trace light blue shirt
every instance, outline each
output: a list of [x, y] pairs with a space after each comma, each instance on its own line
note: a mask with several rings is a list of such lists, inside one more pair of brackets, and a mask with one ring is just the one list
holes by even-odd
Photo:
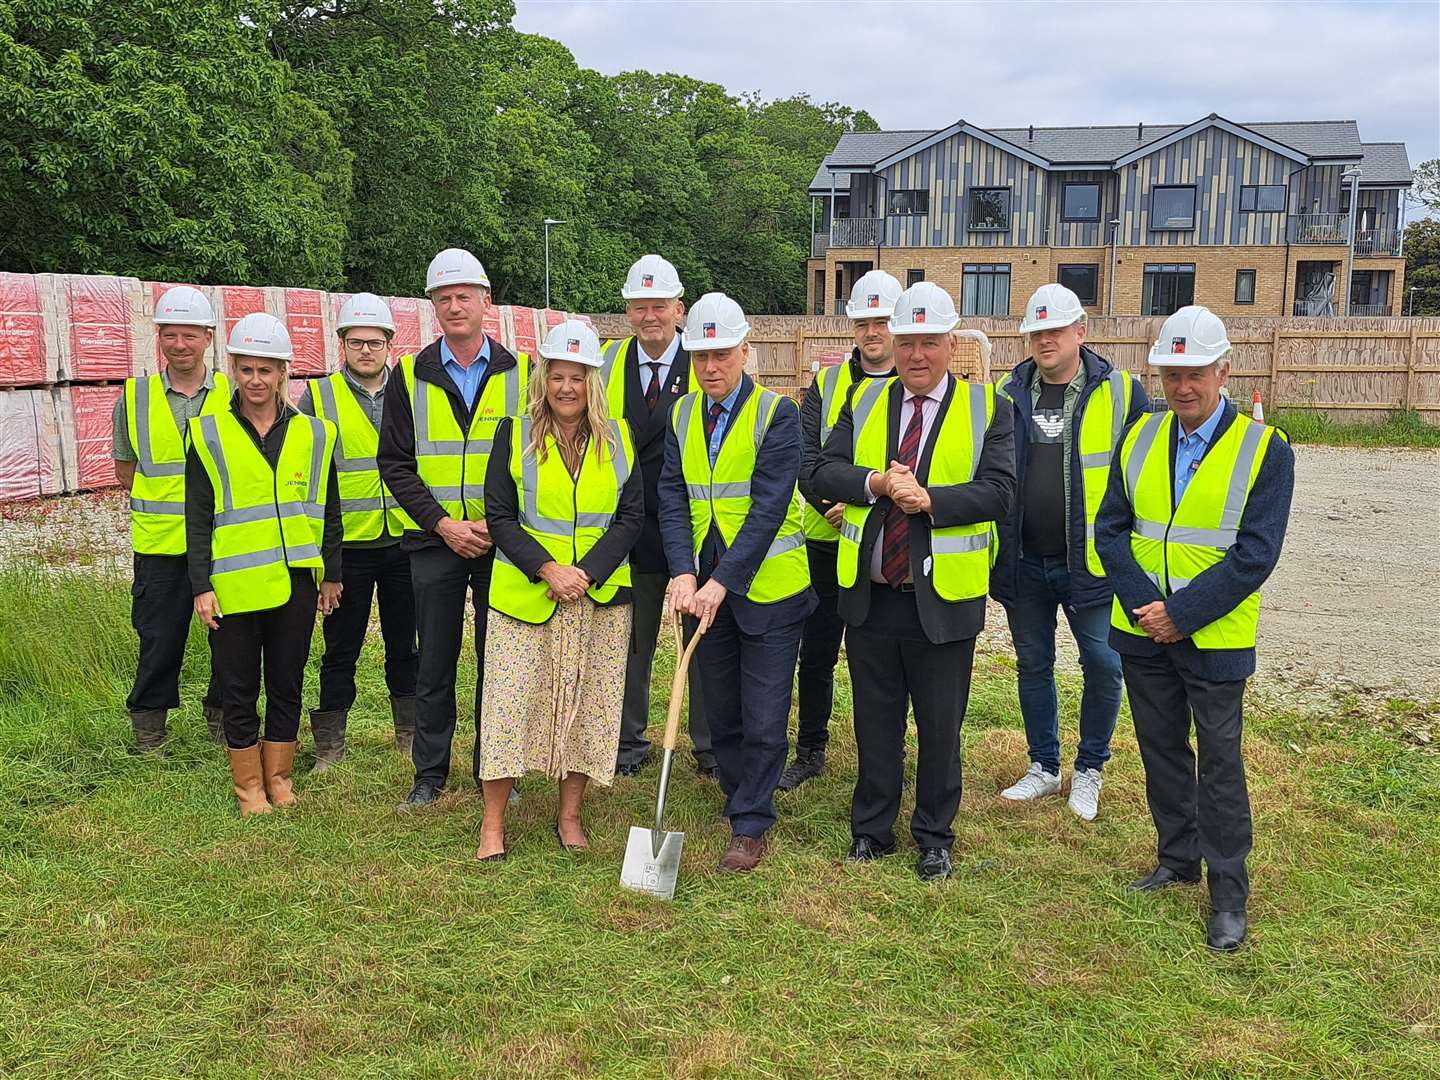
[[440, 341], [440, 353], [443, 366], [459, 390], [469, 409], [473, 409], [476, 396], [487, 369], [490, 357], [490, 342], [488, 336], [483, 339], [483, 343], [475, 360], [466, 368], [459, 363], [443, 335]]
[[1222, 396], [1214, 412], [1192, 433], [1186, 436], [1183, 427], [1177, 430], [1177, 440], [1175, 466], [1175, 499], [1177, 504], [1182, 497], [1190, 479], [1212, 440], [1225, 406], [1225, 398]]
[[[719, 449], [725, 433], [727, 426], [743, 384], [743, 379], [730, 394], [720, 402], [723, 410], [716, 419], [715, 426], [710, 438], [709, 447], [709, 458], [712, 469], [717, 458]], [[704, 398], [703, 406], [707, 414], [714, 404], [712, 399], [702, 394]]]

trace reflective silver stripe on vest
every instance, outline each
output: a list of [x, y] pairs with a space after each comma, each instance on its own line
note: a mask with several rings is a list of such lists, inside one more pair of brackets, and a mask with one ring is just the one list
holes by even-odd
[[1235, 543], [1237, 530], [1168, 525], [1164, 523], [1136, 517], [1131, 531], [1135, 535], [1153, 541], [1227, 549]]
[[1145, 419], [1136, 437], [1125, 472], [1126, 491], [1133, 506], [1136, 487], [1140, 473], [1149, 454], [1167, 414], [1162, 413], [1151, 415]]
[[601, 371], [603, 384], [608, 388], [613, 367], [618, 357], [621, 353], [620, 346], [630, 339], [626, 338], [613, 340], [607, 343], [602, 350], [601, 356], [602, 360]]
[[520, 517], [523, 524], [536, 531], [550, 534], [571, 535], [573, 527], [569, 520], [542, 517], [535, 513], [538, 497], [538, 459], [535, 452], [529, 448], [532, 428], [531, 419], [527, 416], [519, 418], [518, 433], [519, 445], [526, 448], [522, 455], [522, 504]]
[[866, 381], [861, 392], [852, 399], [852, 463], [855, 458], [855, 453], [861, 433], [879, 399], [887, 393], [892, 381], [888, 379]]
[[[251, 552], [214, 559], [211, 565], [211, 576], [238, 571], [285, 563], [286, 550], [282, 546], [255, 552]], [[313, 544], [295, 546], [289, 552], [296, 559], [320, 558], [320, 553]]]
[[311, 427], [312, 451], [310, 478], [308, 491], [312, 500], [323, 499], [326, 485], [323, 478], [324, 455], [326, 440], [325, 421], [300, 414]]
[[1170, 591], [1172, 595], [1176, 592], [1188, 586], [1194, 580], [1190, 578], [1181, 578], [1171, 577], [1169, 582], [1170, 586]]
[[857, 545], [861, 544], [862, 532], [861, 528], [852, 524], [847, 520], [842, 519], [839, 531], [843, 538]]
[[681, 398], [674, 410], [675, 428], [681, 454], [682, 462], [686, 437], [689, 431], [691, 418], [698, 399], [698, 394], [688, 394]]
[[988, 550], [990, 537], [987, 532], [952, 536], [938, 535], [932, 536], [932, 554], [962, 554]]
[[462, 499], [462, 489], [459, 485], [453, 486], [435, 486], [431, 485], [428, 489], [433, 497], [438, 501], [457, 501]]
[[222, 510], [228, 511], [233, 509], [233, 495], [223, 448], [221, 442], [215, 415], [203, 415], [199, 418], [203, 440], [212, 457], [220, 479], [220, 494]]
[[707, 501], [718, 498], [745, 498], [750, 496], [751, 484], [750, 480], [718, 483], [709, 485], [697, 484], [687, 484], [687, 493], [690, 498], [702, 501]]
[[[135, 390], [134, 397], [137, 440], [139, 445], [133, 448], [136, 452], [140, 472], [148, 478], [152, 478], [183, 475], [185, 471], [185, 462], [156, 462], [153, 457], [151, 422], [150, 382], [148, 378], [134, 382]], [[182, 445], [186, 440], [186, 431], [180, 431]]]
[[1164, 590], [1164, 585], [1159, 575], [1145, 570], [1145, 575], [1163, 594]]
[[[1242, 438], [1241, 445], [1230, 480], [1220, 523], [1222, 530], [1234, 531], [1238, 530], [1248, 495], [1250, 473], [1265, 430], [1265, 425], [1250, 420]], [[1247, 422], [1243, 416], [1236, 416], [1235, 423]]]
[[1119, 440], [1126, 414], [1125, 392], [1128, 385], [1128, 375], [1122, 371], [1113, 368], [1107, 378], [1111, 399], [1112, 411], [1109, 443], [1112, 453]]
[[1089, 454], [1081, 454], [1080, 459], [1082, 469], [1101, 468], [1108, 468], [1112, 462], [1113, 452], [1102, 451]]
[[[757, 412], [754, 431], [754, 443], [757, 453], [760, 448], [770, 420], [773, 414], [771, 404], [780, 396], [768, 390], [762, 390], [757, 401]], [[778, 401], [774, 407], [778, 411]]]
[[423, 384], [417, 376], [412, 379], [413, 389], [415, 440], [415, 453], [419, 456], [451, 456], [463, 454], [465, 449], [465, 440], [433, 440], [429, 438], [429, 384]]
[[342, 513], [362, 513], [382, 510], [386, 507], [383, 498], [377, 497], [354, 499], [341, 499], [340, 506]]
[[139, 499], [131, 497], [129, 504], [131, 511], [141, 513], [170, 516], [184, 516], [185, 505], [183, 501], [170, 501]]
[[615, 446], [612, 458], [612, 465], [615, 473], [617, 486], [617, 500], [620, 491], [624, 488], [631, 471], [631, 462], [626, 454], [619, 422], [612, 419], [609, 423], [615, 442]]
[[318, 381], [318, 390], [327, 418], [337, 425], [337, 440], [333, 456], [337, 472], [341, 473], [374, 471], [378, 469], [378, 460], [374, 457], [348, 458], [345, 453], [344, 431], [340, 423], [340, 413], [334, 391], [333, 376]]
[[[517, 362], [515, 367], [503, 373], [505, 378], [506, 416], [514, 416], [519, 414], [520, 394], [520, 357], [517, 357]], [[487, 445], [482, 452], [490, 452]]]
[[782, 537], [777, 537], [768, 548], [764, 557], [768, 560], [804, 546], [805, 538], [803, 531], [797, 531]]
[[972, 459], [969, 479], [973, 479], [978, 469], [988, 423], [987, 410], [987, 385], [979, 382], [965, 384], [969, 390], [969, 401], [972, 430]]
[[217, 512], [215, 518], [215, 527], [253, 523], [277, 517], [281, 519], [299, 517], [306, 517], [323, 522], [324, 512], [322, 504], [308, 502], [287, 502], [276, 504], [268, 503], [261, 505]]
[[1168, 524], [1164, 522], [1158, 522], [1136, 517], [1133, 520], [1132, 532], [1141, 538], [1163, 542], [1166, 538]]
[[842, 361], [841, 365], [822, 370], [819, 377], [821, 384], [821, 414], [820, 441], [822, 448], [833, 427], [830, 419], [832, 408], [841, 378], [841, 370], [849, 361]]

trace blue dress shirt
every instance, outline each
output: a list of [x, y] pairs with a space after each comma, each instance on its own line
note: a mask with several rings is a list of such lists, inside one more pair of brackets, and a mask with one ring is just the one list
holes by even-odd
[[490, 356], [490, 342], [488, 336], [483, 339], [483, 343], [476, 358], [467, 368], [459, 363], [443, 335], [440, 341], [440, 354], [443, 366], [454, 382], [465, 401], [468, 408], [473, 410], [475, 399], [488, 367]]
[[1222, 396], [1211, 416], [1189, 435], [1185, 435], [1183, 427], [1177, 429], [1175, 468], [1175, 499], [1177, 506], [1193, 473], [1197, 469], [1214, 434], [1224, 410], [1225, 400]]
[[[743, 379], [727, 397], [720, 402], [723, 410], [717, 418], [709, 443], [709, 458], [711, 467], [713, 468], [731, 415], [743, 384]], [[708, 415], [714, 401], [702, 393], [703, 406]]]

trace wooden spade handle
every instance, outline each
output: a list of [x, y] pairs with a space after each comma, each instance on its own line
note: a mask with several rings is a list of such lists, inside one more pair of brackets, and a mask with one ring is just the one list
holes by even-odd
[[676, 743], [680, 710], [683, 702], [686, 677], [693, 654], [702, 636], [702, 632], [698, 631], [692, 636], [689, 644], [683, 647], [683, 624], [681, 614], [672, 608], [672, 626], [676, 650], [676, 665], [672, 683], [666, 724], [661, 748], [666, 751], [673, 751]]

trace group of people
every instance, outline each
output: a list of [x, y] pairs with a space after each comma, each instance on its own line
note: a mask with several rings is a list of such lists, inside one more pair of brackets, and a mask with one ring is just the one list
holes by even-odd
[[[473, 253], [448, 248], [433, 259], [426, 278], [442, 337], [392, 364], [393, 317], [375, 295], [347, 299], [337, 323], [343, 365], [290, 406], [285, 380], [292, 349], [283, 324], [263, 313], [241, 318], [228, 338], [229, 372], [206, 368], [215, 319], [202, 292], [177, 286], [156, 303], [161, 373], [128, 381], [114, 418], [117, 471], [130, 488], [139, 666], [128, 705], [139, 750], [163, 754], [167, 711], [179, 705], [179, 673], [191, 609], [209, 630], [213, 677], [203, 705], [213, 738], [225, 745], [242, 816], [291, 805], [303, 686], [316, 612], [326, 617], [318, 705], [311, 713], [317, 772], [342, 761], [357, 664], [377, 592], [396, 748], [411, 755], [416, 776], [402, 811], [432, 805], [448, 782], [467, 594], [472, 610], [477, 667], [472, 775], [485, 800], [477, 859], [506, 858], [505, 812], [521, 775], [538, 771], [560, 783], [555, 838], [567, 850], [588, 846], [581, 811], [586, 786], [637, 774], [648, 764], [651, 673], [665, 597], [700, 639], [690, 680], [688, 723], [697, 771], [719, 783], [732, 836], [718, 869], [751, 872], [764, 860], [780, 793], [823, 774], [840, 645], [846, 643], [858, 754], [848, 860], [864, 862], [895, 853], [910, 711], [918, 741], [911, 831], [922, 881], [948, 878], [962, 783], [960, 736], [988, 593], [1004, 605], [1013, 640], [1030, 767], [998, 796], [1020, 803], [1063, 789], [1055, 672], [1056, 612], [1062, 608], [1079, 646], [1084, 685], [1067, 805], [1081, 820], [1094, 821], [1123, 688], [1128, 690], [1158, 842], [1156, 868], [1129, 888], [1145, 892], [1210, 876], [1209, 946], [1233, 950], [1245, 938], [1250, 815], [1241, 754], [1242, 690], [1253, 669], [1260, 586], [1277, 563], [1290, 503], [1294, 462], [1282, 432], [1239, 414], [1223, 393], [1231, 351], [1222, 322], [1202, 306], [1176, 311], [1151, 350], [1169, 409], [1153, 411], [1141, 383], [1085, 346], [1086, 311], [1069, 288], [1045, 284], [1028, 302], [1023, 327], [1031, 356], [994, 384], [955, 377], [959, 316], [943, 288], [871, 271], [857, 282], [847, 307], [856, 344], [847, 362], [822, 369], [799, 405], [750, 378], [750, 323], [732, 298], [709, 292], [687, 310], [676, 268], [655, 254], [634, 263], [621, 290], [632, 335], [602, 343], [586, 322], [570, 318], [548, 332], [535, 357], [512, 353], [484, 333], [491, 282]], [[798, 668], [799, 724], [793, 761], [786, 735]]]

